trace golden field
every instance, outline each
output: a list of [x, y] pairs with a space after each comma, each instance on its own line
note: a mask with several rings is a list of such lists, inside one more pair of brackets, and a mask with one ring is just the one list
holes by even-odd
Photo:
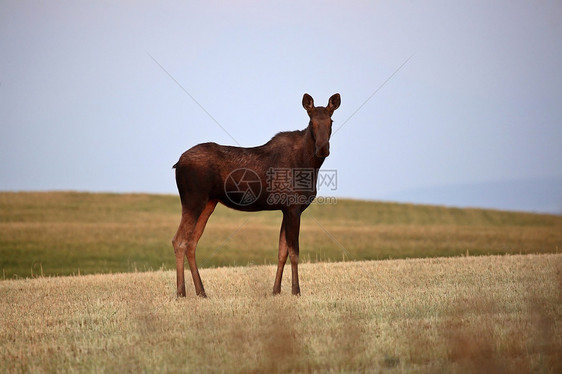
[[562, 369], [562, 254], [542, 254], [324, 263], [301, 264], [301, 297], [290, 296], [290, 276], [285, 275], [282, 294], [275, 297], [270, 295], [275, 272], [274, 266], [227, 267], [200, 270], [209, 299], [197, 298], [188, 282], [188, 298], [178, 300], [175, 296], [175, 273], [171, 271], [8, 280], [0, 281], [0, 372], [12, 373], [27, 372], [178, 372], [245, 373], [290, 372], [489, 373], [560, 373]]

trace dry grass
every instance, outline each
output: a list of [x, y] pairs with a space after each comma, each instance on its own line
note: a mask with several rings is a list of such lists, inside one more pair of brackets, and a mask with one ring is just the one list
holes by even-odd
[[142, 273], [0, 281], [0, 372], [324, 372], [495, 372], [562, 373], [562, 255], [542, 255], [474, 257], [334, 263], [303, 264], [300, 271], [303, 295], [298, 298], [288, 294], [290, 277], [285, 277], [283, 294], [277, 297], [269, 296], [275, 270], [272, 266], [237, 267], [201, 270], [209, 298], [205, 300], [196, 298], [190, 286], [187, 299], [175, 300], [175, 274], [169, 271]]

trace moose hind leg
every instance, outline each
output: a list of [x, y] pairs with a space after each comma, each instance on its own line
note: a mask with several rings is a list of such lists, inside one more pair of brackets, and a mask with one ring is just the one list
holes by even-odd
[[187, 246], [186, 254], [190, 268], [197, 296], [203, 297], [207, 297], [201, 280], [196, 261], [195, 253], [197, 244], [205, 228], [207, 222], [210, 216], [213, 212], [217, 204], [217, 201], [209, 201], [199, 216]]
[[184, 272], [184, 261], [187, 251], [189, 238], [194, 228], [196, 221], [190, 214], [183, 213], [180, 224], [172, 242], [174, 249], [176, 260], [177, 284], [177, 297], [185, 297], [186, 295]]

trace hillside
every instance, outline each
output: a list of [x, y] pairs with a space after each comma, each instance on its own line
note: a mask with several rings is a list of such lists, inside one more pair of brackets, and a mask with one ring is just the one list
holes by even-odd
[[187, 298], [175, 300], [175, 272], [163, 271], [143, 273], [44, 278], [0, 281], [0, 372], [151, 372], [242, 372], [246, 373], [283, 372], [404, 372], [521, 373], [536, 372], [553, 373], [562, 371], [562, 299], [560, 291], [562, 259], [560, 255], [495, 256], [307, 264], [300, 268], [302, 297], [290, 296], [290, 277], [285, 277], [281, 296], [270, 296], [275, 266], [234, 267], [202, 270], [201, 274], [210, 299], [198, 299], [190, 287]]
[[[40, 275], [62, 275], [154, 270], [175, 268], [171, 241], [180, 219], [180, 205], [178, 196], [135, 194], [98, 194], [67, 192], [45, 192], [41, 193], [0, 193], [0, 266], [2, 277], [7, 279]], [[333, 205], [313, 205], [303, 214], [301, 233], [301, 261], [306, 262], [424, 257], [518, 253], [557, 253], [562, 245], [562, 216], [544, 215], [473, 209], [461, 209], [340, 199]], [[199, 266], [208, 267], [276, 263], [281, 212], [241, 213], [219, 205], [210, 219], [197, 251]]]

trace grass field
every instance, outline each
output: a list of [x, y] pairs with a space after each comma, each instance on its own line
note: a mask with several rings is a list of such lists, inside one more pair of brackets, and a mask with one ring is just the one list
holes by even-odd
[[175, 299], [175, 275], [173, 271], [10, 280], [0, 281], [0, 369], [1, 373], [40, 372], [212, 372], [266, 373], [270, 372], [481, 373], [562, 373], [562, 254], [518, 255], [304, 264], [301, 268], [301, 297], [290, 296], [290, 277], [285, 277], [282, 296], [269, 296], [276, 268], [271, 266], [232, 267], [202, 270], [201, 274], [210, 299], [198, 299], [191, 288], [186, 299]]
[[[175, 196], [135, 194], [95, 194], [68, 192], [44, 193], [0, 193], [0, 268], [4, 279], [45, 275], [85, 274], [170, 269], [175, 268], [171, 241], [180, 219], [180, 199]], [[340, 200], [334, 205], [313, 205], [303, 214], [301, 233], [301, 262], [411, 258], [469, 255], [544, 253], [557, 253], [562, 245], [562, 216], [466, 209], [346, 200]], [[197, 251], [199, 266], [208, 267], [276, 263], [281, 212], [241, 213], [219, 205], [208, 224]]]

